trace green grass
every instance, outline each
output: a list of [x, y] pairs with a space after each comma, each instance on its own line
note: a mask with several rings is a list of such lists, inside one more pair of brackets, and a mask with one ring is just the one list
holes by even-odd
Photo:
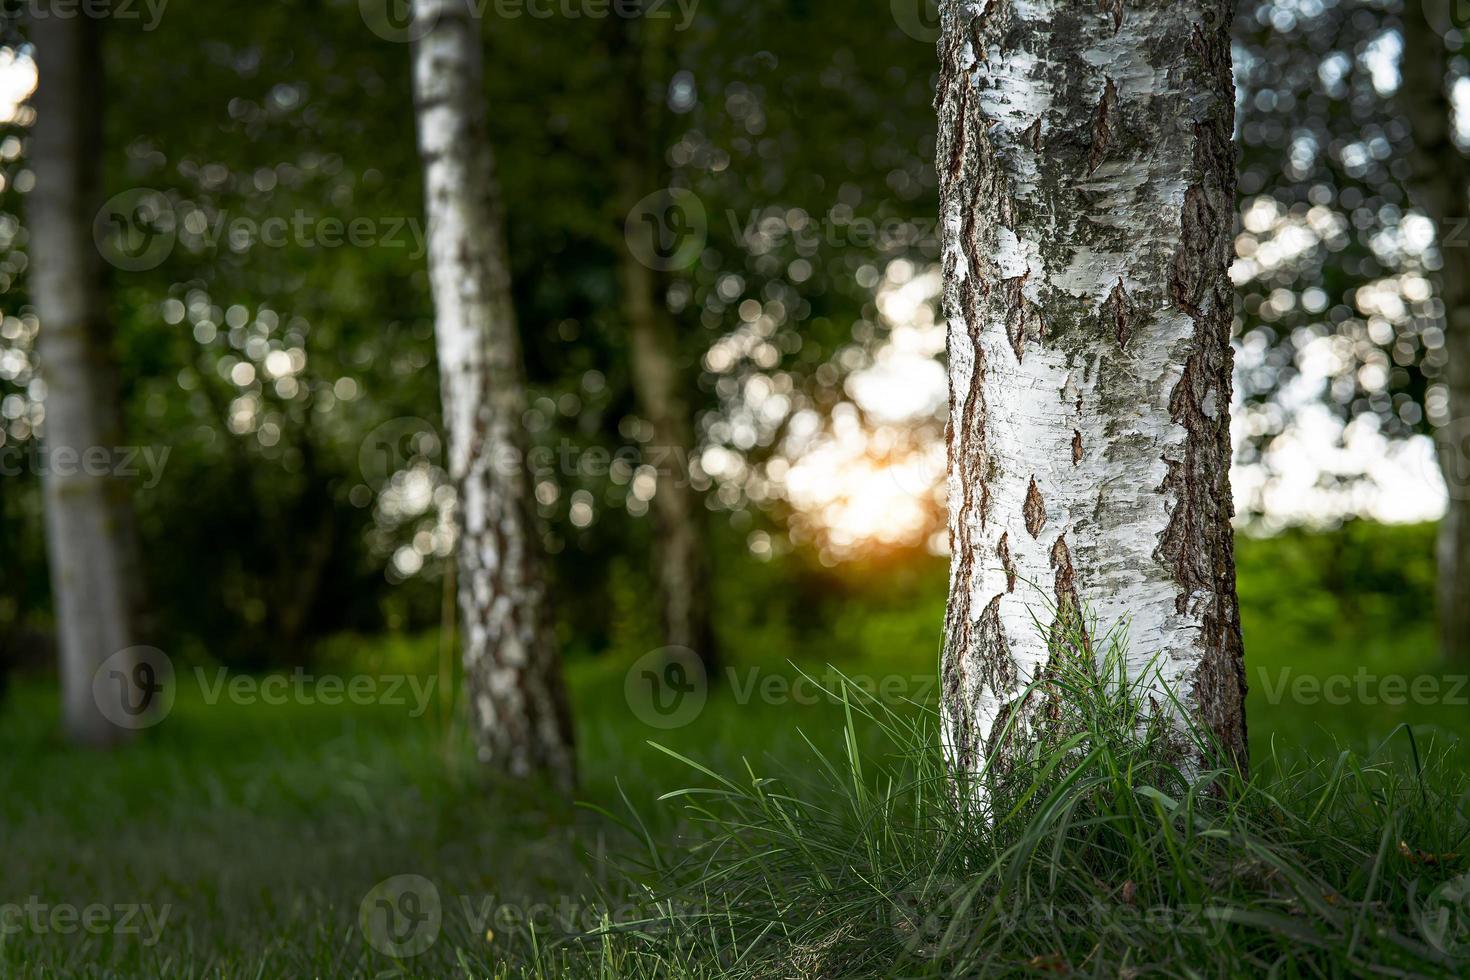
[[[1242, 542], [1242, 597], [1252, 688], [1249, 706], [1256, 782], [1244, 786], [1216, 776], [1217, 794], [1189, 793], [1135, 738], [1103, 735], [1102, 723], [1129, 709], [1116, 695], [1076, 677], [1075, 722], [1094, 731], [1083, 765], [1017, 776], [1030, 801], [987, 830], [944, 793], [928, 714], [897, 699], [930, 695], [943, 590], [942, 567], [911, 576], [912, 588], [848, 590], [817, 633], [751, 623], [732, 635], [733, 670], [690, 724], [668, 730], [648, 724], [623, 696], [632, 650], [572, 664], [586, 807], [552, 803], [537, 789], [484, 784], [439, 701], [418, 719], [404, 706], [209, 704], [183, 664], [179, 698], [168, 718], [127, 749], [102, 755], [69, 749], [56, 739], [55, 689], [39, 679], [20, 683], [0, 711], [0, 904], [145, 905], [168, 916], [159, 934], [57, 934], [27, 926], [0, 936], [0, 974], [8, 977], [543, 976], [703, 976], [1146, 975], [1257, 976], [1275, 966], [1280, 976], [1436, 975], [1450, 970], [1414, 909], [1466, 869], [1464, 842], [1463, 735], [1470, 733], [1470, 709], [1453, 703], [1362, 704], [1302, 703], [1291, 696], [1295, 678], [1357, 674], [1443, 677], [1414, 580], [1425, 535], [1414, 529], [1394, 538], [1398, 554], [1375, 540], [1324, 561], [1322, 538]], [[442, 933], [423, 954], [399, 961], [372, 948], [361, 933], [358, 910], [377, 883], [408, 873], [432, 880], [442, 903]], [[321, 673], [433, 673], [439, 661], [436, 637], [341, 640], [327, 652]], [[785, 694], [801, 668], [834, 685], [829, 662], [848, 676], [871, 675], [878, 702], [850, 691], [854, 717], [829, 701], [807, 706]], [[659, 799], [681, 787], [719, 792]]]
[[[181, 668], [178, 698], [167, 718], [125, 750], [102, 754], [73, 750], [58, 741], [55, 688], [35, 681], [18, 687], [0, 716], [0, 739], [8, 761], [0, 775], [0, 838], [4, 843], [0, 906], [38, 896], [46, 905], [143, 904], [171, 908], [161, 936], [46, 934], [29, 928], [0, 938], [0, 973], [6, 976], [143, 975], [147, 976], [366, 975], [393, 965], [364, 944], [356, 921], [360, 903], [376, 882], [408, 872], [434, 881], [445, 903], [444, 937], [411, 965], [419, 975], [442, 976], [466, 957], [485, 976], [498, 955], [523, 955], [529, 938], [506, 928], [490, 943], [476, 918], [488, 902], [505, 921], [534, 920], [559, 932], [586, 921], [588, 897], [609, 874], [599, 855], [631, 844], [624, 832], [590, 810], [553, 802], [536, 788], [485, 784], [474, 769], [462, 735], [431, 712], [416, 720], [408, 707], [208, 703], [191, 670]], [[715, 696], [697, 719], [674, 732], [641, 724], [622, 697], [625, 668], [583, 663], [574, 670], [584, 776], [581, 799], [619, 806], [620, 783], [643, 800], [682, 773], [679, 764], [647, 748], [647, 739], [666, 738], [705, 746], [705, 755], [724, 765], [744, 754], [786, 753], [798, 718], [817, 730], [830, 729], [838, 716], [831, 706], [736, 702], [729, 687]], [[434, 641], [421, 641], [421, 664], [433, 663]], [[659, 832], [673, 834], [678, 818], [669, 812]], [[736, 674], [742, 690], [750, 681], [744, 668]]]
[[[1466, 777], [1437, 749], [1402, 731], [1406, 757], [1341, 755], [1317, 765], [1290, 764], [1278, 755], [1264, 757], [1249, 782], [1230, 769], [1192, 773], [1183, 760], [1213, 753], [1208, 734], [1190, 732], [1183, 749], [1141, 710], [1148, 697], [1122, 677], [1122, 647], [1113, 647], [1102, 671], [1076, 653], [1080, 643], [1053, 653], [1057, 675], [1044, 690], [1057, 707], [1041, 751], [954, 790], [927, 713], [913, 719], [853, 691], [841, 740], [805, 746], [805, 765], [720, 772], [684, 757], [695, 783], [664, 798], [682, 805], [700, 829], [678, 848], [651, 841], [643, 870], [668, 910], [637, 933], [618, 932], [615, 950], [634, 951], [645, 976], [718, 967], [728, 977], [1177, 976], [1429, 976], [1453, 974], [1470, 953], [1470, 912], [1457, 856], [1470, 837]], [[862, 751], [863, 734], [877, 730], [888, 742], [887, 755]]]

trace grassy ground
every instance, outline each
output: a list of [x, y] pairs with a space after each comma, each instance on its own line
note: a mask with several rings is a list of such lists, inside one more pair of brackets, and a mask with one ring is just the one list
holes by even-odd
[[[633, 973], [726, 973], [708, 933], [639, 891], [615, 871], [642, 853], [644, 834], [675, 859], [711, 834], [709, 821], [659, 794], [676, 787], [719, 782], [647, 744], [655, 740], [721, 774], [789, 770], [798, 776], [821, 769], [802, 735], [837, 757], [853, 738], [860, 757], [876, 759], [890, 738], [876, 722], [844, 729], [843, 713], [802, 680], [801, 670], [831, 686], [833, 663], [907, 718], [923, 717], [900, 701], [930, 699], [944, 577], [937, 567], [912, 576], [905, 590], [856, 589], [824, 613], [821, 633], [794, 635], [756, 616], [732, 643], [733, 663], [702, 708], [686, 699], [672, 719], [648, 698], [634, 651], [572, 664], [586, 806], [546, 805], [543, 793], [482, 785], [437, 695], [418, 708], [407, 684], [396, 693], [407, 703], [327, 705], [313, 692], [276, 706], [212, 696], [216, 673], [179, 665], [179, 696], [168, 717], [127, 750], [99, 756], [66, 748], [56, 740], [55, 692], [45, 681], [23, 681], [0, 711], [0, 972], [7, 976], [493, 976], [539, 961], [544, 972]], [[1251, 668], [1250, 724], [1254, 756], [1296, 795], [1286, 811], [1309, 810], [1320, 852], [1294, 837], [1310, 875], [1333, 895], [1367, 889], [1355, 912], [1401, 901], [1411, 883], [1436, 888], [1460, 865], [1449, 853], [1463, 756], [1456, 739], [1470, 732], [1470, 691], [1435, 658], [1416, 570], [1425, 566], [1423, 529], [1397, 532], [1389, 547], [1361, 528], [1344, 535], [1242, 544], [1242, 602]], [[1017, 939], [984, 974], [1174, 975], [1180, 967], [1120, 960], [1097, 937], [1055, 936], [1012, 930]], [[410, 671], [426, 683], [438, 662], [436, 637], [337, 643], [342, 662], [319, 673], [384, 676]], [[664, 917], [692, 938], [678, 955], [645, 956], [671, 942], [667, 929], [647, 942], [618, 939], [599, 955], [570, 964], [554, 952], [559, 939], [604, 925]], [[881, 933], [901, 940], [877, 976], [938, 969], [941, 957], [914, 954], [902, 916]], [[1426, 786], [1414, 781], [1403, 723], [1413, 724], [1422, 757], [1450, 753]], [[820, 957], [752, 965], [752, 975], [835, 975]], [[1127, 839], [1164, 863], [1169, 843], [1134, 814]], [[1348, 925], [1405, 935], [1425, 947], [1406, 919], [1363, 914]], [[427, 916], [438, 895], [438, 929], [390, 932], [387, 913]], [[1182, 872], [1133, 877], [1177, 905], [1166, 889], [1211, 879]], [[1354, 748], [1371, 760], [1346, 767], [1357, 779], [1330, 791], [1338, 748]], [[1191, 964], [1202, 975], [1250, 975], [1257, 964], [1225, 958]], [[391, 956], [393, 939], [431, 934], [435, 941], [411, 959]], [[1397, 809], [1400, 792], [1415, 789], [1444, 821]], [[1356, 973], [1355, 961], [1344, 958], [1281, 976]], [[1270, 807], [1252, 802], [1238, 842], [1253, 840]], [[825, 878], [822, 859], [767, 871]], [[1433, 956], [1393, 966], [1402, 975], [1434, 975]], [[1304, 759], [1326, 762], [1311, 778], [1283, 775]], [[835, 839], [852, 827], [815, 821], [806, 829]], [[834, 950], [862, 935], [857, 925], [832, 932]], [[813, 799], [849, 802], [836, 787], [817, 785]], [[752, 940], [730, 925], [729, 950]], [[629, 803], [648, 824], [628, 831]], [[1351, 934], [1359, 958], [1378, 946]], [[913, 826], [881, 846], [916, 839]], [[803, 910], [802, 916], [838, 915], [834, 907]]]

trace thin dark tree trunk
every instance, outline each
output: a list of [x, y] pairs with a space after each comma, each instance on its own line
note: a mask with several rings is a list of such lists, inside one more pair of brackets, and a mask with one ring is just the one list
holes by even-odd
[[1400, 109], [1411, 125], [1414, 144], [1410, 188], [1415, 203], [1437, 226], [1443, 267], [1436, 279], [1437, 294], [1443, 303], [1447, 362], [1441, 381], [1448, 387], [1448, 423], [1437, 432], [1436, 446], [1448, 495], [1447, 509], [1439, 528], [1437, 598], [1440, 643], [1443, 654], [1454, 662], [1470, 662], [1470, 437], [1466, 437], [1470, 419], [1470, 247], [1450, 234], [1465, 215], [1470, 168], [1452, 136], [1453, 110], [1448, 96], [1446, 75], [1448, 59], [1443, 37], [1429, 22], [1420, 4], [1409, 4], [1403, 18], [1404, 53], [1401, 62]]
[[[649, 461], [659, 471], [652, 506], [655, 522], [654, 564], [663, 639], [667, 645], [687, 648], [697, 655], [712, 679], [720, 662], [711, 609], [708, 548], [701, 497], [691, 481], [696, 443], [690, 397], [692, 368], [684, 362], [676, 326], [664, 300], [666, 276], [640, 259], [657, 251], [628, 244], [619, 254], [623, 312], [627, 321], [632, 379], [639, 411], [654, 429]], [[623, 87], [623, 115], [619, 129], [620, 218], [650, 194], [664, 188], [669, 177], [661, 162], [658, 137], [668, 79], [654, 23], [645, 19], [629, 24], [613, 18], [614, 46]], [[654, 234], [652, 227], [634, 224], [637, 231]]]
[[429, 26], [414, 50], [415, 92], [428, 215], [430, 277], [436, 312], [436, 334], [451, 474], [458, 488], [459, 544], [459, 593], [466, 689], [480, 761], [517, 778], [542, 772], [566, 788], [575, 783], [575, 756], [571, 718], [553, 624], [526, 459], [524, 366], [510, 289], [510, 273], [484, 94], [480, 22], [470, 0], [414, 0], [415, 20]]
[[1083, 657], [1101, 657], [1102, 647], [1081, 614], [1092, 613], [1100, 629], [1128, 621], [1127, 672], [1158, 690], [1168, 689], [1215, 734], [1227, 758], [1246, 763], [1243, 654], [1235, 587], [1229, 475], [1233, 292], [1227, 275], [1235, 210], [1229, 3], [1222, 0], [1156, 0], [1125, 4], [943, 4], [938, 145], [952, 398], [949, 436], [952, 569], [943, 669], [946, 746], [956, 770], [978, 774], [993, 757], [999, 770], [1046, 733], [1048, 694], [1025, 695], [1029, 683], [1046, 677], [1058, 631], [1079, 634]]
[[[102, 204], [102, 63], [96, 18], [47, 16], [30, 21], [39, 77], [29, 152], [37, 183], [28, 197], [32, 297], [41, 323], [37, 353], [46, 389], [44, 438], [51, 462], [43, 476], [48, 549], [59, 650], [65, 729], [72, 741], [102, 746], [122, 740], [129, 731], [107, 719], [125, 717], [118, 705], [100, 705], [98, 699], [129, 696], [124, 684], [92, 684], [100, 664], [140, 643], [141, 560], [129, 487], [115, 476], [88, 475], [86, 468], [62, 464], [63, 459], [84, 459], [88, 450], [113, 452], [122, 448], [123, 432], [119, 377], [107, 301], [105, 268], [93, 235], [93, 222]], [[114, 660], [110, 668], [130, 677], [131, 665]]]

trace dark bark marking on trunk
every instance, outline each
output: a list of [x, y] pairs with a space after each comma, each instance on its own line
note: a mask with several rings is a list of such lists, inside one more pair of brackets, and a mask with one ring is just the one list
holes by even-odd
[[1031, 126], [1023, 133], [1023, 137], [1032, 150], [1039, 153], [1041, 150], [1042, 128], [1042, 120], [1039, 115]]
[[[1001, 598], [998, 594], [991, 600], [980, 618], [977, 641], [986, 652], [983, 662], [985, 670], [980, 680], [984, 689], [997, 692], [1011, 690], [1020, 678], [1020, 672], [1011, 655], [1008, 641], [1005, 635], [999, 612]], [[978, 763], [984, 758], [993, 758], [1009, 716], [1026, 699], [1022, 698], [1017, 702], [1002, 707], [988, 743], [983, 748], [983, 755], [977, 757], [974, 753], [973, 719], [967, 718], [966, 722], [969, 727], [968, 741], [971, 753], [967, 769], [974, 772], [979, 768]]]
[[1017, 577], [1009, 546], [1008, 531], [1001, 535], [997, 548], [997, 554], [1007, 578], [1007, 593], [1014, 593]]
[[1050, 563], [1054, 570], [1054, 591], [1056, 614], [1050, 632], [1053, 650], [1065, 649], [1075, 632], [1083, 652], [1090, 654], [1092, 649], [1091, 639], [1086, 632], [1082, 617], [1082, 605], [1077, 588], [1077, 578], [1070, 551], [1063, 533], [1057, 539], [1050, 553]]
[[1135, 313], [1134, 307], [1125, 289], [1123, 281], [1120, 277], [1104, 304], [1104, 317], [1111, 327], [1117, 339], [1120, 349], [1125, 349], [1133, 333], [1133, 324]]
[[1033, 538], [1037, 539], [1047, 520], [1047, 514], [1044, 502], [1037, 483], [1034, 476], [1031, 480], [1023, 508], [1024, 520], [1028, 532]]
[[1098, 106], [1093, 126], [1092, 143], [1088, 159], [1088, 174], [1093, 174], [1105, 159], [1112, 137], [1118, 98], [1117, 86], [1112, 78], [1107, 78], [1102, 98]]
[[1006, 324], [1007, 335], [1018, 362], [1022, 363], [1025, 343], [1028, 333], [1033, 334], [1039, 340], [1045, 336], [1044, 321], [1037, 306], [1024, 295], [1023, 289], [1029, 274], [1002, 280], [1001, 285], [1005, 291], [1007, 305]]
[[[1181, 215], [1181, 244], [1175, 256], [1170, 282], [1171, 298], [1176, 305], [1196, 319], [1204, 317], [1200, 305], [1214, 277], [1212, 262], [1217, 258], [1218, 244], [1213, 233], [1220, 223], [1219, 217], [1202, 185], [1194, 184], [1187, 189]], [[1197, 145], [1202, 140], [1197, 126]]]
[[1059, 535], [1050, 552], [1050, 562], [1056, 573], [1055, 584], [1055, 593], [1059, 607], [1064, 599], [1076, 600], [1076, 576], [1069, 549], [1066, 543], [1065, 534]]

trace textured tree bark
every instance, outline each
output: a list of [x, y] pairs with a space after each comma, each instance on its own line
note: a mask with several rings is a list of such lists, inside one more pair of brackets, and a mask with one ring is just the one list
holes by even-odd
[[621, 263], [624, 306], [629, 321], [632, 374], [640, 411], [654, 428], [653, 461], [659, 474], [653, 503], [656, 535], [654, 558], [664, 643], [696, 652], [709, 678], [715, 678], [719, 660], [709, 598], [710, 583], [700, 501], [690, 479], [694, 438], [688, 402], [681, 394], [682, 380], [673, 325], [658, 298], [656, 275], [627, 253]]
[[1032, 619], [1051, 619], [1053, 633], [1091, 613], [1101, 629], [1129, 622], [1128, 675], [1168, 689], [1215, 733], [1225, 752], [1243, 767], [1246, 759], [1243, 652], [1236, 601], [1229, 479], [1233, 293], [1228, 278], [1234, 214], [1233, 101], [1228, 0], [1079, 4], [1033, 0], [981, 3], [943, 4], [938, 144], [951, 398], [949, 495], [952, 571], [942, 670], [946, 749], [957, 772], [980, 773], [993, 758], [998, 772], [1046, 727], [1049, 711], [1042, 687], [1025, 697], [1029, 683], [1044, 678], [1054, 645]]
[[[652, 250], [626, 247], [621, 250], [620, 281], [624, 313], [628, 324], [632, 379], [639, 410], [655, 431], [652, 461], [658, 471], [656, 494], [652, 502], [656, 526], [655, 571], [664, 643], [695, 651], [710, 678], [716, 677], [719, 660], [709, 595], [710, 577], [700, 498], [691, 481], [695, 438], [691, 407], [686, 392], [691, 385], [681, 362], [677, 331], [661, 295], [665, 283], [661, 275], [638, 259]], [[650, 44], [643, 33], [654, 28], [646, 19], [632, 26], [611, 18], [624, 86], [624, 117], [619, 128], [619, 183], [622, 206], [617, 229], [623, 231], [623, 219], [638, 202], [663, 185], [656, 136], [663, 103], [648, 98]], [[639, 230], [652, 235], [652, 229], [641, 225]]]
[[1415, 203], [1437, 225], [1443, 267], [1435, 282], [1445, 309], [1445, 339], [1448, 362], [1442, 380], [1447, 387], [1449, 424], [1440, 429], [1435, 442], [1448, 494], [1447, 511], [1439, 526], [1437, 600], [1441, 651], [1448, 659], [1470, 663], [1470, 453], [1466, 431], [1470, 423], [1470, 247], [1445, 235], [1465, 216], [1470, 167], [1452, 137], [1453, 112], [1446, 86], [1447, 54], [1443, 38], [1429, 22], [1420, 5], [1409, 5], [1403, 16], [1404, 55], [1401, 60], [1400, 109], [1411, 125], [1414, 143], [1410, 189]]
[[522, 421], [526, 406], [524, 367], [511, 296], [509, 268], [484, 96], [480, 23], [469, 0], [414, 0], [417, 25], [428, 25], [414, 51], [415, 96], [427, 202], [430, 280], [436, 311], [436, 334], [451, 475], [458, 489], [460, 535], [458, 557], [465, 679], [479, 759], [488, 766], [519, 778], [543, 772], [565, 788], [576, 781], [571, 719], [552, 621], [525, 456], [526, 443]]
[[[105, 266], [93, 238], [93, 221], [101, 207], [102, 65], [96, 18], [47, 16], [32, 19], [29, 37], [35, 46], [39, 80], [33, 103], [37, 114], [29, 150], [37, 182], [28, 197], [32, 297], [41, 322], [37, 354], [46, 387], [44, 437], [50, 462], [43, 475], [48, 552], [57, 626], [65, 731], [74, 742], [102, 746], [125, 740], [129, 730], [111, 723], [96, 697], [110, 696], [111, 685], [101, 685], [94, 698], [93, 677], [104, 660], [138, 645], [141, 604], [141, 557], [129, 488], [115, 476], [87, 475], [88, 468], [60, 462], [86, 459], [87, 450], [114, 452], [122, 448], [122, 413], [112, 325], [107, 311]], [[111, 666], [128, 674], [129, 666], [115, 660]], [[126, 697], [123, 685], [116, 686], [119, 699]]]

